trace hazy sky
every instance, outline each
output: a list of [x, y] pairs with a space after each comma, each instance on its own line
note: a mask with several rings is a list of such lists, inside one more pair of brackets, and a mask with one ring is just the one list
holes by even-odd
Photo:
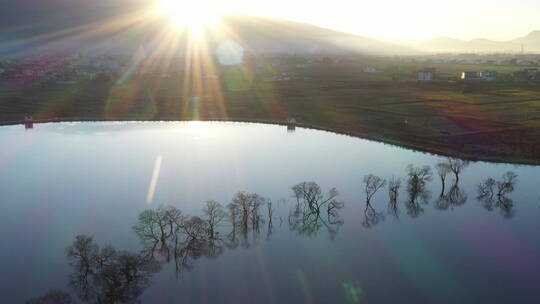
[[355, 1], [345, 0], [314, 1], [302, 0], [276, 0], [270, 1], [231, 0], [227, 1], [207, 1], [206, 7], [217, 6], [222, 10], [227, 10], [261, 15], [278, 17], [315, 24], [330, 28], [363, 35], [383, 38], [405, 40], [420, 40], [446, 36], [465, 39], [471, 39], [479, 37], [498, 40], [511, 39], [528, 34], [532, 30], [540, 30], [540, 0], [407, 0], [359, 0]]

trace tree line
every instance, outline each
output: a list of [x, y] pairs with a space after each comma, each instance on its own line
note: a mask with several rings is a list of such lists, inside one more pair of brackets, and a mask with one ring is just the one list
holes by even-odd
[[[275, 202], [256, 193], [239, 192], [225, 205], [213, 200], [205, 202], [199, 215], [189, 215], [174, 206], [161, 206], [141, 212], [133, 228], [143, 248], [136, 252], [118, 250], [112, 246], [102, 247], [95, 242], [92, 236], [78, 235], [66, 250], [66, 257], [72, 270], [69, 280], [69, 285], [79, 299], [85, 302], [102, 304], [125, 303], [137, 303], [144, 291], [151, 283], [152, 276], [161, 271], [164, 264], [173, 263], [178, 278], [186, 271], [192, 271], [195, 261], [203, 257], [216, 259], [227, 250], [246, 248], [259, 241], [262, 235], [269, 241], [274, 230], [274, 225], [287, 226], [290, 231], [306, 237], [318, 237], [323, 233], [333, 239], [344, 222], [340, 214], [346, 203], [338, 199], [339, 193], [335, 187], [325, 191], [316, 182], [301, 182], [291, 187], [291, 201], [283, 199]], [[466, 161], [449, 158], [433, 167], [407, 165], [405, 178], [392, 177], [387, 180], [373, 174], [365, 175], [362, 182], [365, 201], [362, 222], [363, 228], [371, 228], [384, 220], [387, 215], [397, 218], [401, 216], [401, 204], [405, 209], [408, 216], [415, 218], [424, 213], [424, 207], [431, 201], [432, 193], [426, 188], [436, 175], [441, 183], [441, 190], [433, 202], [436, 210], [447, 210], [465, 204], [468, 198], [466, 193], [459, 187], [460, 175], [470, 164]], [[477, 199], [486, 210], [499, 209], [507, 219], [514, 215], [514, 202], [507, 196], [513, 192], [518, 181], [517, 175], [509, 170], [500, 179], [488, 178], [477, 185]], [[40, 297], [28, 300], [28, 304], [45, 303], [74, 304], [71, 294], [58, 290], [53, 290]], [[386, 212], [375, 207], [375, 196], [386, 187], [388, 195]], [[402, 186], [405, 186], [406, 198], [400, 202], [399, 198]], [[288, 208], [288, 212], [275, 212], [282, 207]]]

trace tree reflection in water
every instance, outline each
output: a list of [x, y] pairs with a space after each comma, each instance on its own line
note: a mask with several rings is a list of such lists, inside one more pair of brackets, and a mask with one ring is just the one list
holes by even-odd
[[[465, 204], [468, 198], [466, 193], [459, 186], [459, 176], [464, 169], [468, 166], [469, 162], [450, 158], [445, 162], [438, 163], [435, 167], [438, 175], [441, 181], [441, 192], [438, 198], [435, 202], [435, 208], [439, 210], [445, 210], [452, 209], [455, 207], [460, 206]], [[446, 176], [450, 173], [454, 173], [454, 180], [448, 192], [445, 192]]]
[[293, 192], [293, 196], [296, 200], [296, 204], [291, 210], [288, 217], [289, 229], [298, 233], [298, 234], [311, 237], [318, 236], [319, 232], [324, 229], [329, 235], [332, 240], [344, 222], [340, 217], [339, 212], [344, 206], [344, 202], [336, 200], [338, 193], [337, 189], [333, 188], [325, 195], [319, 185], [313, 182], [303, 182], [292, 187]]
[[497, 208], [499, 208], [504, 218], [512, 218], [515, 213], [513, 200], [505, 196], [514, 191], [515, 186], [518, 181], [517, 176], [514, 172], [510, 171], [502, 175], [502, 180], [498, 181], [492, 178], [488, 178], [477, 186], [477, 191], [478, 193], [477, 198], [483, 205], [486, 210], [491, 211]]
[[81, 300], [93, 303], [133, 303], [141, 296], [145, 288], [149, 286], [152, 275], [161, 270], [161, 264], [157, 261], [142, 254], [123, 251], [118, 251], [110, 246], [101, 248], [94, 242], [92, 236], [78, 235], [72, 245], [65, 250], [69, 263], [73, 270], [69, 283]]
[[428, 204], [431, 194], [426, 188], [427, 183], [432, 180], [432, 172], [430, 166], [419, 167], [415, 167], [412, 165], [408, 165], [406, 170], [407, 170], [408, 179], [407, 180], [407, 192], [409, 196], [408, 200], [404, 203], [407, 210], [408, 215], [414, 218], [419, 216], [423, 214], [424, 210], [421, 204]]
[[[364, 213], [364, 217], [362, 222], [362, 226], [366, 228], [370, 228], [378, 224], [379, 222], [384, 220], [384, 213], [376, 210], [371, 203], [373, 197], [379, 189], [384, 188], [386, 184], [386, 180], [372, 174], [367, 174], [369, 175], [364, 176], [363, 182], [365, 187], [364, 190], [365, 190], [366, 198]], [[394, 195], [391, 192], [390, 195]]]
[[[247, 248], [259, 241], [261, 233], [266, 222], [266, 239], [270, 240], [273, 230], [273, 219], [276, 208], [272, 201], [255, 193], [238, 192], [226, 207], [215, 201], [208, 201], [202, 211], [202, 217], [197, 216], [187, 217], [175, 207], [171, 206], [165, 207], [161, 206], [154, 210], [143, 211], [139, 216], [139, 221], [133, 228], [139, 237], [144, 248], [143, 251], [148, 258], [156, 257], [163, 262], [167, 263], [173, 260], [178, 276], [185, 270], [192, 270], [194, 261], [202, 257], [215, 258], [219, 256], [227, 249], [234, 249], [240, 247]], [[336, 199], [338, 194], [336, 189], [331, 189], [326, 196], [315, 182], [305, 182], [294, 186], [293, 191], [296, 203], [289, 215], [289, 229], [303, 235], [313, 236], [323, 229], [333, 238], [337, 232], [342, 223], [338, 211], [345, 205]]]
[[392, 215], [395, 219], [399, 218], [400, 211], [398, 207], [398, 202], [399, 192], [401, 185], [402, 179], [393, 177], [389, 180], [388, 187], [389, 201], [387, 209], [388, 214]]
[[[283, 221], [279, 208], [289, 203], [284, 199], [276, 203], [255, 193], [238, 192], [226, 207], [215, 201], [207, 201], [203, 208], [201, 216], [188, 216], [174, 206], [161, 206], [141, 212], [133, 229], [140, 239], [143, 249], [139, 252], [119, 251], [111, 246], [99, 247], [90, 236], [79, 235], [66, 250], [66, 255], [72, 270], [68, 283], [82, 301], [93, 303], [138, 303], [139, 298], [148, 286], [153, 275], [161, 270], [163, 264], [173, 262], [178, 276], [185, 270], [191, 270], [195, 261], [202, 257], [216, 258], [222, 255], [226, 249], [246, 248], [259, 241], [261, 232], [266, 227], [266, 240], [270, 240], [274, 229], [274, 219], [279, 219], [280, 228]], [[288, 229], [302, 236], [315, 237], [326, 232], [333, 240], [344, 222], [339, 214], [345, 203], [337, 199], [338, 191], [334, 188], [324, 192], [316, 182], [302, 182], [292, 187], [294, 201], [288, 212]], [[366, 200], [362, 227], [371, 228], [384, 220], [386, 214], [375, 209], [372, 200], [377, 191], [388, 185], [388, 202], [387, 213], [397, 219], [400, 213], [398, 200], [402, 179], [393, 177], [387, 181], [370, 173], [364, 177]], [[500, 180], [489, 178], [477, 186], [477, 199], [482, 202], [485, 209], [490, 211], [498, 208], [506, 219], [514, 216], [514, 202], [506, 196], [513, 192], [518, 179], [515, 173], [507, 171]], [[437, 165], [435, 169], [441, 181], [441, 193], [434, 203], [435, 209], [446, 210], [466, 203], [467, 195], [459, 186], [459, 175], [468, 163], [450, 159]], [[404, 203], [408, 215], [414, 219], [424, 213], [423, 205], [428, 204], [431, 194], [427, 189], [427, 184], [431, 181], [433, 173], [429, 166], [417, 167], [410, 164], [407, 168], [406, 191], [408, 196]], [[53, 290], [41, 297], [28, 300], [29, 304], [42, 303], [73, 303], [72, 296], [62, 291]], [[446, 192], [446, 179], [451, 172], [455, 175], [452, 185]]]

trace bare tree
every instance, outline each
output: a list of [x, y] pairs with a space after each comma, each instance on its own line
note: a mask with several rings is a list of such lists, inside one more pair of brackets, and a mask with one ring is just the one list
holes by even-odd
[[267, 207], [268, 220], [271, 224], [272, 221], [274, 210], [273, 206], [272, 201], [269, 200], [266, 205]]
[[444, 196], [445, 188], [445, 181], [448, 174], [452, 171], [449, 164], [447, 163], [438, 163], [435, 167], [438, 175], [440, 178], [442, 187], [440, 197]]
[[206, 219], [208, 226], [208, 233], [210, 238], [214, 240], [216, 232], [215, 229], [222, 221], [225, 218], [226, 214], [222, 205], [215, 201], [211, 200], [206, 202], [206, 206], [203, 209], [203, 213]]
[[408, 181], [410, 186], [411, 185], [415, 187], [415, 188], [419, 188], [424, 187], [427, 183], [428, 182], [432, 180], [432, 172], [429, 166], [419, 167], [415, 167], [412, 165], [408, 165], [407, 168], [407, 172], [409, 179]]
[[71, 266], [77, 268], [77, 271], [85, 276], [87, 276], [95, 264], [99, 251], [99, 247], [93, 242], [93, 236], [77, 235], [73, 244], [66, 248], [66, 255]]
[[269, 201], [256, 193], [238, 192], [233, 198], [231, 203], [228, 206], [229, 212], [235, 214], [235, 222], [238, 217], [242, 225], [242, 229], [245, 233], [251, 228], [256, 228], [259, 226], [261, 219], [259, 212], [260, 207]]
[[517, 176], [514, 172], [510, 171], [504, 174], [501, 181], [494, 180], [493, 178], [489, 178], [477, 186], [478, 195], [477, 199], [482, 202], [485, 209], [490, 211], [496, 208], [499, 208], [505, 218], [511, 218], [515, 214], [513, 209], [514, 205], [512, 199], [505, 196], [515, 190], [514, 187], [517, 182]]
[[320, 213], [323, 206], [331, 204], [335, 206], [339, 204], [335, 198], [338, 196], [338, 192], [336, 188], [333, 188], [329, 190], [327, 195], [325, 196], [322, 191], [320, 187], [317, 183], [313, 182], [302, 182], [292, 187], [293, 192], [298, 204], [306, 204], [312, 212]]
[[408, 165], [407, 168], [408, 179], [407, 182], [407, 191], [409, 195], [409, 200], [406, 202], [407, 212], [411, 217], [416, 217], [423, 213], [424, 209], [419, 205], [419, 198], [426, 204], [431, 194], [426, 190], [426, 183], [432, 180], [432, 172], [430, 166], [419, 167], [415, 167], [412, 165]]
[[327, 212], [327, 217], [329, 222], [333, 222], [334, 221], [333, 218], [338, 218], [339, 216], [338, 211], [344, 207], [344, 202], [336, 200], [332, 200], [328, 205]]
[[435, 208], [439, 210], [446, 210], [453, 207], [460, 206], [465, 204], [468, 198], [467, 194], [459, 187], [457, 183], [450, 188], [449, 193], [444, 194], [438, 198], [435, 202]]
[[[289, 229], [296, 231], [302, 235], [313, 236], [317, 235], [324, 228], [329, 234], [332, 239], [335, 235], [343, 222], [339, 215], [339, 210], [344, 207], [344, 203], [336, 199], [338, 193], [336, 189], [332, 188], [325, 196], [319, 185], [314, 182], [303, 182], [292, 187], [293, 195], [296, 199], [296, 204], [292, 209], [289, 215]], [[326, 205], [327, 218], [323, 219], [321, 212]]]
[[492, 197], [494, 194], [494, 189], [497, 183], [493, 178], [488, 178], [487, 180], [482, 183], [481, 183], [477, 186], [478, 192], [478, 196], [479, 198], [486, 197]]
[[388, 190], [389, 200], [387, 208], [387, 213], [391, 215], [396, 219], [398, 219], [400, 211], [399, 212], [398, 204], [399, 188], [400, 190], [402, 180], [399, 178], [392, 177], [389, 181], [388, 186]]
[[391, 202], [397, 202], [397, 199], [399, 194], [399, 190], [401, 186], [401, 179], [399, 178], [392, 177], [389, 182], [388, 184], [388, 188], [389, 196]]
[[448, 158], [447, 163], [450, 169], [454, 175], [455, 177], [455, 183], [457, 184], [459, 181], [459, 176], [462, 171], [467, 167], [469, 166], [469, 162], [464, 160], [453, 158]]
[[175, 235], [183, 224], [184, 217], [181, 211], [177, 208], [173, 206], [169, 206], [165, 207], [161, 206], [158, 209], [158, 214], [169, 228], [168, 236]]
[[386, 180], [372, 174], [367, 174], [369, 175], [365, 175], [363, 181], [365, 185], [366, 201], [367, 204], [370, 204], [372, 198], [375, 193], [386, 185]]
[[503, 176], [503, 177], [502, 181], [498, 182], [497, 181], [497, 185], [498, 191], [497, 196], [503, 196], [513, 191], [514, 190], [514, 186], [518, 181], [517, 179], [518, 175], [511, 171], [507, 171]]
[[208, 230], [208, 223], [198, 216], [194, 216], [189, 219], [184, 221], [184, 223], [182, 227], [182, 231], [186, 236], [188, 240], [198, 240], [206, 238]]
[[149, 285], [151, 276], [161, 270], [161, 264], [152, 258], [148, 258], [140, 254], [117, 250], [110, 246], [100, 249], [98, 245], [93, 242], [93, 238], [85, 235], [78, 235], [71, 246], [66, 249], [66, 254], [69, 262], [73, 269], [73, 273], [70, 277], [70, 285], [77, 293], [82, 300], [97, 303], [111, 304], [118, 303], [135, 303], [145, 289]]
[[274, 209], [272, 201], [268, 200], [267, 205], [266, 203], [267, 208], [268, 220], [267, 226], [267, 230], [266, 239], [269, 240], [273, 232], [273, 214], [275, 209]]
[[161, 206], [157, 209], [145, 210], [139, 214], [138, 223], [133, 228], [133, 229], [144, 243], [151, 243], [155, 245], [160, 244], [164, 246], [167, 240], [177, 229], [177, 225], [180, 225], [181, 223], [176, 224], [182, 219], [175, 216], [181, 216], [181, 211], [173, 211], [175, 207], [166, 208]]

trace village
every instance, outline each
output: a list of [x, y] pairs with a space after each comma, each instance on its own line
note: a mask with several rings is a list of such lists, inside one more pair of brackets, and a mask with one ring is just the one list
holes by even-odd
[[[537, 80], [540, 64], [540, 55], [530, 55], [500, 54], [496, 55], [480, 54], [445, 55], [446, 54], [408, 57], [374, 57], [340, 54], [289, 55], [278, 54], [246, 54], [242, 59], [241, 65], [252, 73], [256, 81], [267, 82], [299, 80], [306, 81], [322, 77], [325, 69], [332, 70], [341, 69], [345, 73], [361, 76], [364, 80], [415, 81], [532, 81]], [[186, 57], [178, 56], [168, 59], [175, 64], [169, 64], [166, 68], [161, 65], [147, 65], [145, 56], [90, 56], [83, 53], [67, 56], [37, 56], [21, 58], [0, 58], [0, 80], [5, 84], [41, 83], [63, 85], [74, 84], [78, 82], [97, 81], [104, 82], [117, 80], [122, 77], [135, 75], [148, 78], [180, 78], [185, 74]], [[212, 70], [204, 70], [199, 77], [206, 79], [216, 79], [222, 77], [223, 72], [238, 66], [234, 65], [221, 66], [215, 63]]]

